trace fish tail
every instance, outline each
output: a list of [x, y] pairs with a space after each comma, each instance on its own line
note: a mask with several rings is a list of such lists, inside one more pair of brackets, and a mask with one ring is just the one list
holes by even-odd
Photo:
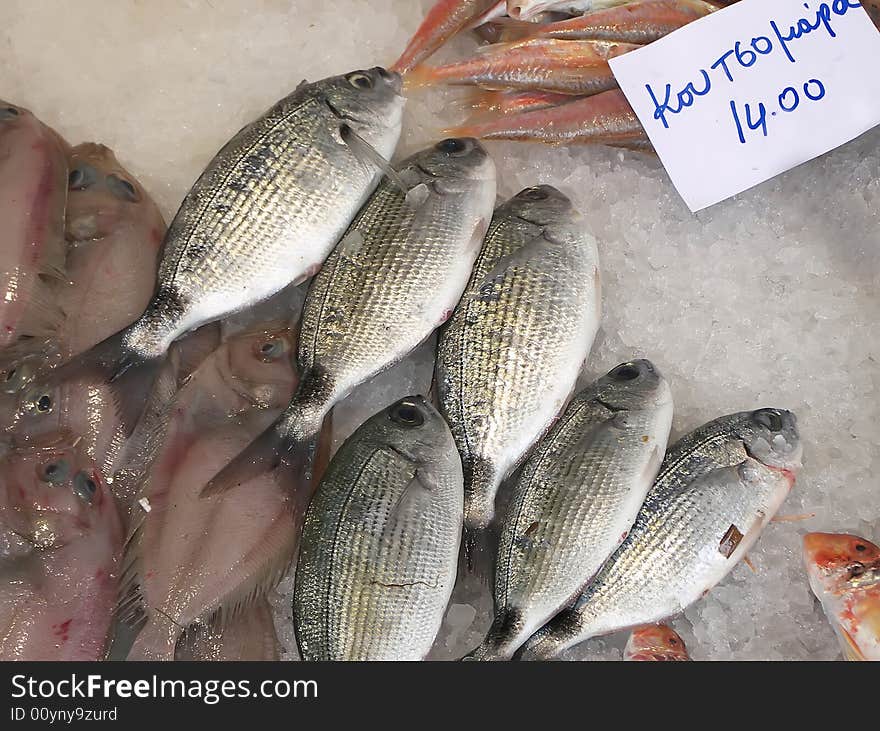
[[164, 360], [164, 356], [150, 358], [132, 351], [124, 344], [128, 328], [111, 336], [49, 372], [43, 378], [38, 378], [24, 396], [25, 406], [33, 410], [44, 410], [39, 401], [47, 397], [47, 391], [63, 383], [72, 381], [105, 382], [109, 384], [115, 401], [118, 415], [127, 434], [131, 433], [138, 421], [147, 401], [145, 397], [151, 390]]
[[178, 638], [183, 629], [169, 618], [153, 615], [147, 622], [137, 636], [128, 654], [126, 659], [130, 661], [170, 661], [174, 660], [175, 649]]
[[495, 536], [490, 526], [494, 517], [494, 505], [499, 479], [491, 462], [481, 457], [475, 457], [465, 463], [465, 499], [462, 547], [462, 568], [465, 574], [477, 579], [485, 585], [491, 585], [493, 574]]
[[517, 641], [522, 627], [521, 614], [517, 611], [508, 609], [497, 614], [483, 642], [461, 660], [486, 661], [506, 661], [512, 658], [517, 648]]
[[409, 90], [418, 89], [435, 85], [441, 81], [441, 76], [435, 67], [429, 66], [424, 64], [420, 64], [407, 72], [404, 79], [404, 89]]
[[493, 534], [489, 527], [482, 528], [465, 525], [463, 531], [461, 557], [461, 570], [463, 574], [476, 579], [483, 585], [491, 586], [493, 578], [495, 556]]
[[575, 629], [566, 609], [542, 628], [532, 635], [513, 656], [513, 660], [532, 661], [553, 659], [566, 649], [577, 642], [587, 639], [587, 635], [577, 639]]
[[498, 42], [506, 43], [528, 39], [540, 36], [540, 25], [530, 22], [509, 17], [501, 17], [493, 21], [498, 25], [500, 32]]
[[290, 408], [268, 427], [229, 463], [225, 466], [205, 485], [200, 494], [202, 498], [220, 495], [266, 473], [282, 469], [286, 473], [301, 475], [304, 481], [311, 481], [311, 467], [314, 455], [315, 437], [320, 428], [304, 429], [291, 414]]

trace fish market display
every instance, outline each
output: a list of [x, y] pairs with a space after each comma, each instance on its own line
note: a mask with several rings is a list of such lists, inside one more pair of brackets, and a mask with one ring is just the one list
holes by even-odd
[[308, 465], [308, 446], [331, 407], [355, 387], [407, 355], [449, 317], [465, 287], [491, 216], [496, 187], [494, 163], [479, 143], [471, 139], [447, 139], [403, 161], [396, 180], [386, 178], [355, 219], [351, 227], [312, 282], [304, 306], [298, 360], [303, 379], [287, 411], [210, 484], [208, 493], [234, 486], [253, 474], [285, 464], [297, 475]]
[[116, 601], [123, 534], [115, 503], [93, 462], [62, 432], [4, 455], [0, 472], [0, 660], [103, 660]]
[[407, 87], [442, 83], [451, 84], [473, 84], [490, 89], [502, 88], [551, 92], [572, 95], [587, 95], [609, 90], [618, 86], [607, 61], [637, 48], [634, 44], [603, 41], [561, 41], [554, 38], [537, 38], [514, 43], [490, 46], [472, 59], [437, 67], [421, 66], [407, 76]]
[[512, 490], [512, 497], [502, 527], [496, 563], [495, 588], [495, 619], [486, 639], [470, 656], [478, 660], [509, 659], [518, 647], [568, 603], [590, 579], [627, 534], [661, 465], [672, 420], [672, 397], [667, 382], [648, 360], [622, 363], [574, 398], [560, 419], [530, 457]]
[[403, 99], [399, 95], [400, 77], [378, 67], [303, 85], [238, 134], [216, 155], [184, 200], [165, 237], [155, 294], [139, 320], [41, 379], [56, 384], [79, 374], [99, 375], [113, 382], [118, 397], [128, 406], [126, 418], [133, 425], [145, 406], [139, 391], [152, 383], [171, 343], [189, 330], [264, 300], [292, 282], [312, 274], [333, 247], [378, 180], [377, 157], [390, 158], [399, 137]]
[[808, 533], [803, 540], [803, 555], [811, 589], [821, 603], [823, 609], [837, 636], [846, 659], [880, 661], [880, 547], [869, 541], [854, 535], [823, 533]]
[[129, 654], [129, 659], [173, 659], [180, 633], [193, 622], [206, 623], [214, 613], [221, 611], [221, 629], [274, 586], [291, 562], [297, 546], [302, 518], [312, 493], [310, 483], [302, 477], [281, 487], [269, 474], [251, 481], [243, 490], [218, 498], [201, 499], [199, 493], [207, 478], [277, 415], [296, 387], [296, 374], [291, 363], [295, 342], [291, 331], [283, 326], [241, 334], [229, 340], [203, 362], [174, 400], [162, 450], [156, 457], [138, 503], [144, 509], [126, 553], [122, 619], [132, 625], [145, 624]]
[[465, 477], [465, 524], [469, 530], [485, 528], [493, 518], [495, 495], [501, 482], [560, 413], [588, 355], [598, 327], [601, 305], [597, 244], [566, 196], [549, 185], [524, 189], [496, 210], [465, 293], [439, 338], [436, 371], [436, 381], [440, 407], [451, 428], [462, 457]]
[[455, 445], [444, 419], [422, 397], [407, 397], [372, 417], [351, 436], [332, 459], [306, 517], [295, 581], [293, 617], [300, 650], [303, 660], [421, 660], [427, 654], [438, 631], [453, 588], [462, 522], [462, 472]]
[[[67, 191], [66, 143], [52, 130], [43, 124], [27, 109], [0, 100], [0, 220], [4, 221], [0, 241], [0, 291], [3, 295], [0, 305], [0, 348], [41, 340], [54, 335], [64, 316], [55, 299], [64, 276], [65, 254], [64, 219]], [[6, 370], [3, 378], [7, 383], [16, 380], [17, 375]]]
[[[68, 251], [66, 262], [66, 285], [55, 298], [65, 320], [42, 354], [44, 360], [74, 357], [134, 321], [150, 300], [155, 286], [157, 262], [166, 226], [156, 206], [141, 185], [120, 164], [111, 150], [102, 145], [90, 143], [73, 147], [68, 158], [70, 170], [65, 232]], [[26, 402], [32, 406], [18, 413], [9, 428], [16, 440], [30, 440], [62, 428], [83, 438], [82, 446], [99, 467], [105, 479], [112, 477], [112, 466], [124, 441], [115, 398], [108, 386], [74, 378], [40, 391], [29, 391]], [[27, 356], [14, 365], [24, 386], [36, 365]]]
[[656, 481], [625, 540], [571, 606], [560, 613], [525, 644], [520, 659], [548, 659], [589, 638], [633, 626], [661, 621], [682, 611], [717, 584], [754, 545], [767, 522], [773, 517], [791, 488], [800, 465], [801, 447], [794, 415], [784, 410], [763, 409], [721, 417], [689, 434], [670, 448]]
[[670, 626], [659, 624], [661, 625], [649, 625], [633, 630], [624, 649], [624, 661], [686, 661], [690, 660], [685, 644], [679, 635]]

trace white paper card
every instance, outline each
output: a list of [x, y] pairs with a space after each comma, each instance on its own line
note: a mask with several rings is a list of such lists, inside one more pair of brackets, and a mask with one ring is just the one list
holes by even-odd
[[857, 0], [806, 2], [802, 0], [742, 0], [734, 5], [713, 13], [637, 51], [614, 58], [610, 64], [620, 86], [646, 130], [674, 185], [693, 212], [706, 208], [841, 145], [880, 123], [880, 34]]

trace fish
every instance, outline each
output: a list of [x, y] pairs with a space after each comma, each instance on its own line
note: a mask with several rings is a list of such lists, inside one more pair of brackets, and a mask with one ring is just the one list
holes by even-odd
[[[59, 292], [56, 300], [64, 313], [64, 325], [47, 343], [46, 356], [50, 359], [69, 358], [85, 351], [135, 320], [150, 300], [154, 291], [159, 253], [166, 227], [159, 209], [138, 181], [120, 164], [111, 148], [91, 142], [71, 148], [68, 158], [69, 176], [65, 230], [67, 244], [66, 277], [68, 285]], [[124, 441], [115, 398], [108, 385], [72, 378], [40, 392], [29, 392], [23, 402], [34, 407], [16, 412], [8, 428], [15, 440], [31, 440], [49, 432], [63, 429], [82, 437], [82, 447], [97, 464], [105, 481], [112, 479], [114, 462]], [[39, 369], [26, 357], [12, 366], [23, 389]]]
[[644, 45], [651, 43], [688, 24], [717, 10], [716, 6], [701, 0], [642, 0], [593, 12], [577, 17], [539, 26], [527, 22], [508, 21], [503, 24], [502, 39], [507, 40], [541, 37], [565, 40], [600, 40]]
[[[17, 345], [31, 346], [54, 334], [63, 321], [63, 313], [56, 303], [57, 292], [63, 286], [66, 249], [64, 238], [64, 220], [67, 192], [66, 142], [25, 108], [0, 100], [0, 220], [4, 221], [0, 243], [0, 290], [4, 294], [0, 306], [0, 350]], [[4, 384], [14, 383], [22, 374], [10, 373], [7, 366], [2, 375]]]
[[[598, 329], [601, 311], [601, 292], [597, 243], [565, 194], [550, 186], [540, 185], [524, 189], [496, 210], [463, 298], [439, 335], [435, 377], [439, 408], [450, 425], [464, 466], [466, 550], [480, 549], [478, 537], [494, 518], [494, 502], [499, 486], [561, 412], [574, 387]], [[467, 561], [476, 574], [487, 579], [477, 555]]]
[[573, 15], [580, 15], [607, 8], [628, 4], [632, 0], [507, 0], [507, 14], [512, 18], [520, 20], [527, 20], [538, 14], [551, 11], [556, 12], [563, 12]]
[[803, 557], [811, 589], [821, 603], [823, 609], [839, 640], [844, 656], [847, 660], [880, 661], [880, 546], [856, 535], [812, 532], [803, 537]]
[[654, 484], [625, 540], [576, 599], [526, 642], [518, 657], [523, 660], [549, 659], [587, 639], [636, 626], [659, 622], [685, 610], [719, 583], [750, 550], [793, 486], [801, 461], [802, 449], [794, 413], [779, 409], [767, 408], [720, 417], [687, 435], [670, 448]]
[[451, 433], [440, 414], [419, 395], [405, 398], [376, 414], [358, 428], [333, 457], [307, 513], [296, 571], [293, 605], [294, 626], [302, 660], [423, 660], [434, 642], [453, 589], [462, 523], [462, 469]]
[[616, 88], [617, 84], [607, 61], [638, 48], [635, 44], [600, 41], [562, 41], [552, 38], [536, 38], [523, 41], [485, 46], [473, 58], [440, 66], [420, 66], [406, 77], [407, 89], [438, 84], [475, 85], [492, 90], [503, 89], [549, 92], [572, 95], [590, 95]]
[[667, 625], [661, 624], [657, 625], [648, 625], [634, 629], [631, 634], [624, 650], [624, 661], [687, 661], [691, 660], [684, 642], [678, 634]]
[[303, 311], [298, 363], [302, 375], [300, 385], [286, 411], [204, 488], [207, 496], [231, 489], [265, 470], [298, 475], [309, 468], [311, 442], [329, 410], [357, 386], [405, 357], [449, 317], [465, 288], [491, 217], [496, 191], [495, 166], [483, 147], [473, 139], [446, 139], [401, 162], [397, 176], [408, 192], [397, 182], [385, 177], [309, 287]]
[[502, 115], [513, 114], [542, 109], [567, 103], [579, 97], [540, 91], [515, 92], [511, 91], [490, 91], [477, 88], [469, 99], [469, 103], [477, 116], [482, 114], [493, 115]]
[[148, 468], [149, 478], [138, 496], [124, 562], [119, 617], [128, 627], [142, 627], [128, 655], [129, 659], [172, 660], [181, 635], [192, 623], [210, 623], [219, 632], [271, 589], [291, 564], [296, 551], [304, 513], [315, 487], [305, 478], [279, 485], [270, 474], [251, 481], [247, 490], [213, 499], [201, 500], [198, 493], [204, 480], [277, 416], [296, 387], [297, 373], [293, 363], [296, 336], [290, 325], [278, 321], [232, 337], [205, 360], [177, 394], [171, 406], [171, 420], [165, 425], [163, 445]]
[[511, 501], [502, 525], [496, 561], [494, 621], [484, 641], [468, 658], [483, 660], [509, 660], [520, 645], [562, 609], [580, 591], [627, 535], [663, 461], [672, 420], [673, 402], [668, 382], [649, 360], [623, 362], [574, 397], [565, 412], [529, 458], [511, 491]]
[[[171, 344], [187, 332], [263, 301], [289, 284], [313, 275], [378, 182], [377, 160], [391, 157], [399, 137], [403, 103], [400, 76], [377, 67], [302, 85], [233, 137], [212, 160], [185, 198], [169, 227], [163, 243], [155, 293], [143, 313], [134, 323], [37, 379], [35, 392], [82, 375], [111, 383], [125, 427], [131, 431], [149, 402], [142, 395], [153, 386]], [[25, 408], [35, 402], [25, 398]]]
[[880, 0], [862, 0], [862, 5], [865, 10], [872, 21], [877, 28], [880, 29]]
[[648, 136], [621, 90], [615, 89], [584, 98], [576, 98], [565, 104], [525, 112], [501, 115], [497, 114], [473, 120], [447, 130], [446, 134], [471, 136], [483, 139], [499, 139], [540, 142], [557, 145], [582, 144], [602, 144], [646, 151], [652, 149]]
[[399, 58], [389, 69], [394, 72], [406, 74], [430, 56], [454, 36], [466, 29], [486, 22], [502, 12], [501, 4], [496, 0], [438, 0], [431, 8], [423, 21]]
[[4, 456], [0, 473], [0, 660], [102, 660], [107, 650], [117, 592], [124, 531], [112, 497], [93, 462], [77, 446], [70, 434], [62, 432], [46, 436], [41, 442], [13, 450]]
[[261, 598], [246, 610], [224, 623], [218, 617], [207, 623], [198, 623], [188, 627], [178, 642], [175, 652], [175, 661], [278, 661], [278, 640], [273, 621], [271, 609], [266, 598]]

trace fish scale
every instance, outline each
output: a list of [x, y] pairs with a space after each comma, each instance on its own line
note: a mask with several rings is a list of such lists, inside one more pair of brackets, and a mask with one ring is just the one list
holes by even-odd
[[[582, 224], [563, 195], [545, 185], [539, 189], [548, 195], [547, 207], [536, 223], [517, 214], [529, 215], [529, 206], [545, 204], [516, 197], [497, 209], [461, 304], [440, 334], [436, 379], [441, 410], [448, 420], [460, 452], [466, 476], [466, 525], [483, 528], [492, 517], [494, 496], [501, 481], [552, 422], [572, 390], [597, 330], [599, 315], [598, 260], [594, 239], [580, 229]], [[503, 257], [512, 256], [547, 233], [561, 237], [559, 243], [538, 243], [517, 265], [511, 266], [487, 283], [486, 278]]]
[[461, 468], [451, 435], [439, 414], [419, 397], [404, 399], [425, 416], [420, 427], [395, 426], [391, 418], [399, 403], [371, 418], [346, 441], [331, 462], [306, 515], [294, 593], [294, 621], [301, 654], [304, 660], [388, 660], [421, 659], [427, 654], [438, 631], [454, 582], [462, 515]]
[[[754, 544], [763, 528], [780, 506], [793, 482], [794, 471], [800, 467], [801, 450], [794, 416], [788, 412], [766, 409], [727, 416], [711, 422], [673, 445], [626, 539], [569, 609], [564, 610], [526, 643], [522, 659], [546, 659], [583, 640], [632, 626], [660, 621], [682, 611], [725, 577]], [[739, 534], [729, 551], [723, 551], [724, 540], [734, 528]], [[773, 419], [767, 427], [760, 419]]]

